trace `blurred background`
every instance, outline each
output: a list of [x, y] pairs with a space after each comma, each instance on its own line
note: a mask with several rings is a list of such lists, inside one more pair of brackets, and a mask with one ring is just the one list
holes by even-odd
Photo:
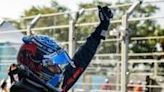
[[[17, 53], [22, 42], [21, 39], [24, 35], [29, 35], [31, 30], [32, 34], [41, 35], [47, 35], [54, 38], [56, 40], [62, 45], [62, 47], [68, 51], [71, 57], [79, 47], [84, 43], [86, 39], [99, 23], [99, 20], [97, 12], [97, 5], [106, 6], [106, 5], [111, 8], [113, 13], [114, 13], [114, 17], [111, 21], [111, 25], [109, 29], [109, 35], [105, 41], [103, 41], [91, 63], [85, 72], [80, 78], [70, 91], [71, 92], [124, 92], [120, 90], [122, 86], [121, 81], [122, 80], [121, 76], [125, 76], [127, 87], [128, 92], [164, 92], [164, 0], [142, 0], [142, 4], [138, 5], [129, 15], [126, 20], [123, 16], [127, 14], [127, 10], [138, 1], [132, 0], [117, 0], [113, 1], [109, 0], [49, 0], [43, 0], [39, 3], [40, 2], [36, 0], [30, 1], [25, 2], [19, 3], [19, 0], [5, 1], [0, 1], [5, 4], [5, 8], [2, 7], [3, 13], [1, 10], [0, 21], [0, 80], [6, 79], [9, 66], [13, 63], [16, 63], [16, 59]], [[6, 10], [4, 9], [16, 3], [22, 5], [15, 5], [12, 9]], [[126, 66], [126, 74], [122, 75], [122, 65]], [[25, 5], [25, 3], [32, 3], [26, 8], [20, 7]], [[128, 37], [128, 41], [124, 41], [124, 36]], [[2, 14], [9, 11], [8, 15]], [[124, 33], [128, 33], [125, 36]], [[128, 55], [126, 58], [126, 54]]]

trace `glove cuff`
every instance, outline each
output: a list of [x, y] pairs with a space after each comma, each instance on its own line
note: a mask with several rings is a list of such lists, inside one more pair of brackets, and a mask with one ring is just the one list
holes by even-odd
[[108, 30], [109, 22], [107, 21], [103, 21], [105, 22], [100, 22], [100, 23], [96, 29], [95, 32], [94, 31], [91, 35], [97, 39], [101, 39], [105, 40], [105, 39], [108, 34]]
[[107, 30], [106, 30], [102, 30], [100, 34], [101, 37], [104, 41], [107, 36], [108, 32]]
[[108, 33], [109, 21], [101, 21], [99, 26], [101, 30], [100, 37], [101, 35], [101, 39], [105, 40], [106, 36], [107, 38]]
[[108, 30], [109, 25], [109, 21], [101, 21], [99, 25], [99, 27], [103, 30]]

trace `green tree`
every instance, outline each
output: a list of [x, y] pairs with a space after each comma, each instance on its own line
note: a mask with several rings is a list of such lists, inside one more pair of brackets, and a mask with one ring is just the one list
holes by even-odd
[[[41, 7], [35, 6], [31, 7], [29, 10], [25, 10], [23, 15], [22, 15], [23, 17], [34, 16], [39, 14], [43, 15], [44, 14], [51, 14], [61, 12], [63, 12], [67, 10], [67, 8], [60, 6], [57, 2], [53, 1], [51, 3], [51, 7], [47, 7], [45, 6]], [[35, 27], [35, 28], [42, 27], [40, 28], [46, 27], [50, 27], [55, 26], [68, 24], [68, 18], [69, 20], [68, 16], [62, 15], [57, 15], [57, 16], [41, 17], [37, 23]], [[41, 34], [48, 35], [52, 37], [55, 37], [57, 40], [62, 41], [66, 41], [68, 38], [68, 29], [45, 29], [43, 30], [38, 30], [34, 32], [37, 34]], [[24, 24], [25, 26], [29, 24], [29, 21], [30, 23], [32, 19], [31, 18], [29, 19], [24, 20]]]
[[[140, 21], [130, 22], [129, 28], [131, 31], [131, 37], [144, 37], [158, 35], [164, 35], [164, 29], [160, 28], [160, 26], [153, 20], [143, 20], [145, 21]], [[45, 14], [59, 12], [69, 11], [69, 9], [59, 5], [56, 1], [52, 1], [52, 6], [50, 7], [33, 7], [30, 9], [25, 11], [23, 16], [30, 16], [40, 14], [38, 13]], [[154, 40], [138, 40], [136, 41], [130, 41], [130, 44], [132, 44], [132, 48], [130, 48], [132, 52], [137, 53], [148, 52], [152, 52], [152, 50], [154, 47], [156, 43], [156, 41]], [[39, 19], [41, 20], [37, 23], [36, 27], [48, 27], [56, 25], [59, 25], [68, 24], [69, 20], [69, 16], [64, 15], [64, 16], [55, 16], [43, 18]], [[147, 17], [151, 16], [157, 12], [158, 8], [159, 7], [149, 4], [145, 5], [140, 5], [142, 6], [133, 12], [132, 17]], [[58, 40], [61, 41], [67, 41], [68, 37], [68, 29], [66, 28], [64, 29], [57, 29], [45, 30], [37, 31], [37, 33], [49, 35], [54, 37]], [[99, 21], [98, 17], [97, 16], [97, 11], [91, 11], [87, 12], [87, 10], [79, 19], [77, 22], [78, 23], [90, 23]], [[76, 27], [76, 36], [77, 40], [85, 40], [87, 36], [91, 33], [91, 31], [95, 29], [95, 26], [85, 26], [81, 27]], [[116, 51], [116, 46], [115, 42], [110, 42], [108, 43], [104, 43], [100, 52], [98, 53], [115, 53]], [[103, 6], [107, 5], [111, 5], [110, 3], [106, 3], [97, 1], [93, 1], [92, 3], [88, 3], [82, 4], [79, 5], [80, 8], [88, 8], [97, 7], [97, 5], [101, 5]], [[129, 7], [128, 6], [126, 7], [122, 7], [117, 9], [113, 9], [114, 14], [114, 18], [112, 19], [121, 19], [122, 16]], [[121, 25], [122, 24], [118, 23], [116, 24], [112, 24], [109, 30], [110, 30], [113, 28], [115, 28]], [[148, 57], [136, 57], [139, 58], [150, 58]], [[112, 38], [116, 38], [114, 37], [109, 37]], [[118, 3], [116, 4], [120, 4], [122, 3]], [[133, 58], [135, 57], [131, 57], [129, 58]]]
[[[143, 21], [139, 21], [131, 22], [129, 26], [130, 26], [130, 30], [132, 30], [131, 33], [131, 37], [146, 37], [158, 35], [156, 32], [157, 30], [160, 34], [161, 33], [163, 29], [160, 28], [159, 24], [157, 24], [155, 20], [145, 20]], [[133, 44], [133, 47], [131, 48], [134, 53], [138, 53], [153, 52], [154, 47], [157, 42], [153, 39], [153, 40], [151, 39], [149, 40], [143, 40], [131, 41], [131, 44]], [[155, 14], [159, 8], [156, 6], [149, 4], [147, 5], [141, 5], [141, 7], [137, 9], [135, 13], [131, 16], [136, 17], [149, 17], [154, 15], [152, 14]], [[148, 57], [137, 57], [140, 58], [150, 58]]]
[[[164, 35], [163, 30], [159, 25], [160, 24], [157, 24], [155, 20], [145, 20], [141, 21], [138, 21], [130, 22], [129, 27], [131, 35], [131, 37], [140, 37], [157, 36]], [[132, 52], [137, 53], [152, 52], [153, 49], [157, 41], [152, 39], [150, 40], [144, 40], [130, 41], [130, 44], [132, 44], [132, 46], [130, 49]], [[153, 16], [159, 9], [158, 7], [150, 4], [146, 4], [148, 5], [141, 5], [141, 7], [137, 8], [131, 16], [132, 17], [146, 17]], [[86, 12], [84, 16], [82, 16], [80, 23], [83, 23], [88, 22], [86, 23], [94, 22], [98, 21], [97, 13], [94, 11], [88, 11], [90, 12]], [[109, 42], [102, 44], [102, 48], [100, 52], [99, 50], [99, 53], [115, 53], [116, 51], [116, 46], [115, 42]], [[91, 29], [94, 29], [94, 26], [86, 26], [78, 29], [78, 33], [77, 36], [79, 39], [80, 40], [84, 40], [89, 34]], [[126, 10], [130, 7], [128, 6], [124, 7], [121, 7], [117, 9], [113, 9], [114, 15], [113, 21], [115, 19], [121, 19], [122, 15], [125, 14]], [[96, 1], [90, 4], [81, 4], [80, 7], [83, 8], [89, 8], [96, 7], [96, 5], [110, 5], [110, 3], [108, 3], [108, 4]], [[113, 29], [111, 28], [116, 28], [122, 24], [120, 23], [116, 23], [118, 24], [112, 24], [109, 30]], [[135, 57], [135, 58], [149, 58], [151, 57], [145, 57], [141, 56], [143, 57]], [[123, 3], [115, 3], [118, 4], [124, 4], [125, 2]], [[129, 58], [134, 58], [133, 56]], [[125, 1], [128, 2], [129, 2], [129, 0]], [[116, 38], [114, 37], [109, 37], [112, 38]]]

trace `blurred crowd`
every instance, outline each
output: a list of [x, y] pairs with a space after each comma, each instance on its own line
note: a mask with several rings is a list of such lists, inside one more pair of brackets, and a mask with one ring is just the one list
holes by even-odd
[[[127, 92], [162, 92], [162, 88], [160, 86], [155, 79], [151, 78], [150, 76], [146, 76], [144, 81], [136, 80], [129, 80], [128, 85]], [[106, 92], [106, 91], [109, 92], [116, 92], [117, 88], [115, 84], [116, 83], [112, 83], [111, 81], [108, 80], [110, 79], [105, 79], [105, 84], [104, 82], [101, 86], [101, 90], [103, 90], [103, 92], [105, 91]], [[153, 86], [158, 86], [160, 87], [151, 87]], [[121, 87], [118, 88], [119, 90], [120, 88]]]

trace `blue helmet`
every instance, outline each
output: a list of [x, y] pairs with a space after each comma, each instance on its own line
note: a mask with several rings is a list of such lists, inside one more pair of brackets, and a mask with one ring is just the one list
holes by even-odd
[[65, 50], [60, 47], [56, 42], [47, 36], [25, 36], [27, 37], [23, 37], [23, 39], [22, 39], [24, 43], [21, 47], [18, 54], [17, 59], [18, 63], [23, 65], [25, 66], [35, 74], [48, 85], [52, 87], [56, 87], [59, 84], [63, 77], [63, 73], [65, 69], [66, 65], [71, 64], [74, 68], [74, 64], [71, 60], [71, 59]]

